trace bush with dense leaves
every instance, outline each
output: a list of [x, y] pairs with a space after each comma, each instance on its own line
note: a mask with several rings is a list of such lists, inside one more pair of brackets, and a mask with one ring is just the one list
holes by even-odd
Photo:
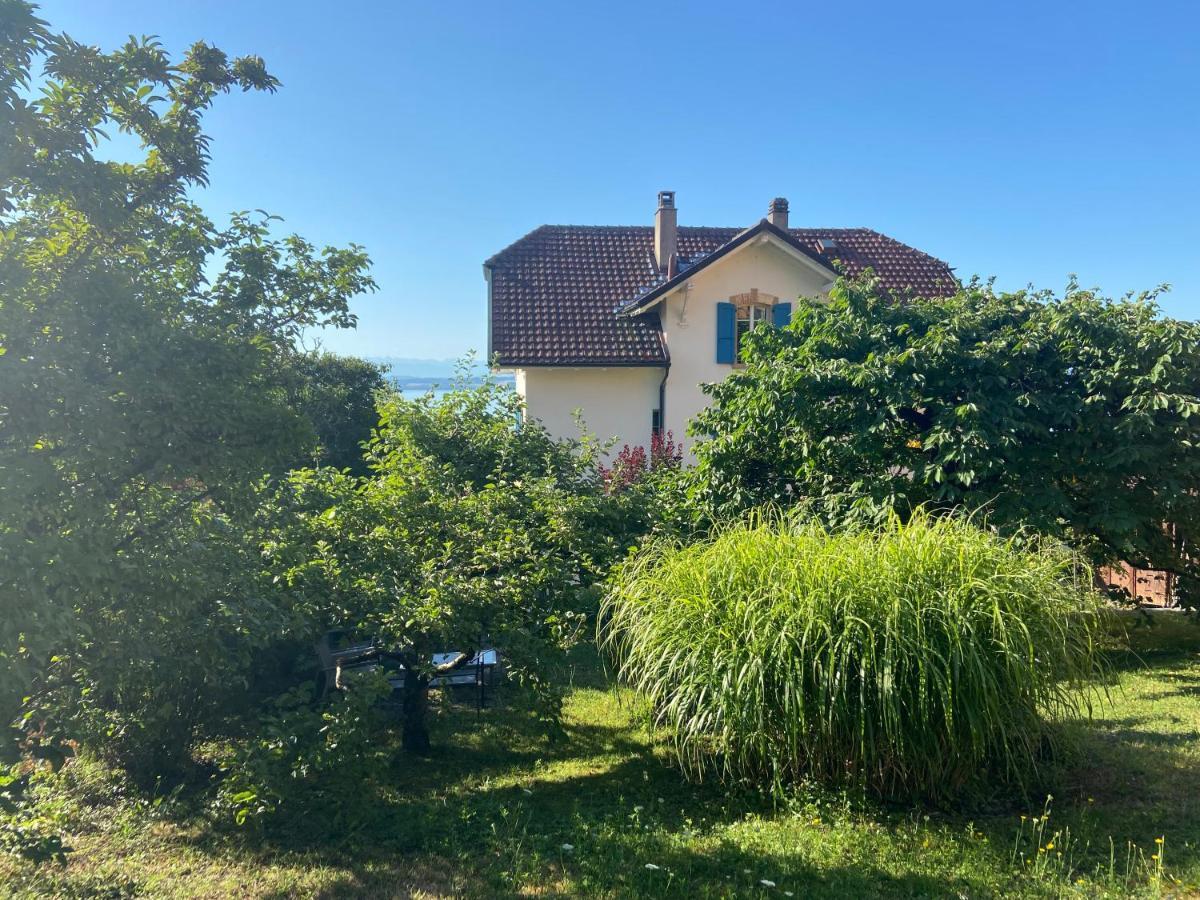
[[323, 825], [346, 826], [366, 806], [363, 793], [377, 787], [391, 760], [393, 748], [385, 737], [387, 711], [380, 705], [392, 691], [381, 670], [359, 676], [349, 690], [336, 692], [324, 703], [316, 703], [311, 682], [291, 688], [273, 700], [249, 737], [224, 746], [219, 761], [221, 775], [213, 805], [220, 814], [231, 814], [236, 824], [263, 824], [284, 807], [294, 820], [309, 812], [320, 816]]
[[307, 455], [291, 461], [294, 467], [317, 465], [349, 470], [358, 475], [367, 473], [364, 445], [369, 441], [378, 422], [377, 399], [393, 390], [386, 377], [387, 367], [362, 359], [323, 352], [296, 354], [287, 367], [291, 378], [288, 390], [289, 405], [312, 424], [318, 443]]
[[1099, 565], [1116, 559], [1174, 572], [1181, 600], [1200, 595], [1200, 453], [1200, 324], [1163, 317], [1152, 293], [1116, 301], [1071, 285], [1062, 297], [1030, 292], [1002, 293], [972, 282], [950, 297], [896, 302], [871, 278], [842, 278], [825, 299], [799, 301], [789, 327], [756, 329], [746, 340], [745, 367], [709, 390], [713, 401], [694, 421], [698, 460], [677, 518], [701, 526], [765, 504], [806, 504], [830, 523], [883, 518], [892, 509], [903, 515], [920, 506], [945, 510], [986, 508], [991, 524], [1008, 531], [1028, 527], [1066, 541]]
[[64, 863], [71, 849], [64, 841], [62, 822], [47, 811], [39, 809], [28, 795], [31, 782], [42, 774], [39, 770], [26, 766], [14, 766], [7, 769], [0, 769], [0, 850], [22, 858], [36, 865], [52, 862]]
[[976, 784], [986, 774], [1018, 784], [1029, 783], [1051, 736], [1050, 721], [1074, 715], [1089, 698], [1098, 664], [1098, 598], [1087, 589], [1089, 574], [1072, 553], [1058, 546], [1005, 539], [958, 518], [935, 519], [920, 512], [905, 524], [893, 519], [881, 528], [840, 531], [785, 521], [757, 521], [720, 529], [711, 539], [691, 545], [661, 543], [626, 562], [614, 579], [603, 611], [602, 644], [615, 656], [620, 677], [651, 700], [656, 723], [667, 728], [682, 766], [694, 776], [711, 771], [776, 787], [807, 778], [856, 785], [888, 798], [943, 798]]
[[261, 562], [253, 528], [213, 503], [196, 501], [187, 493], [168, 488], [145, 488], [127, 514], [127, 539], [111, 563], [121, 582], [96, 581], [88, 598], [86, 628], [48, 661], [24, 707], [22, 721], [42, 754], [71, 743], [124, 770], [142, 787], [153, 788], [160, 777], [172, 782], [186, 775], [196, 745], [226, 731], [226, 722], [245, 712], [255, 695], [250, 686], [251, 672], [263, 653], [291, 627], [291, 619], [260, 578]]

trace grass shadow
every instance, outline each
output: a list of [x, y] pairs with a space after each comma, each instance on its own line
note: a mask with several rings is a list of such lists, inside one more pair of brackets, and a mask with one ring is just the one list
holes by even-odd
[[[1013, 839], [1020, 813], [1040, 813], [1040, 799], [939, 812], [849, 804], [829, 793], [796, 800], [839, 812], [800, 815], [754, 791], [686, 782], [641, 725], [639, 703], [610, 687], [599, 666], [579, 665], [573, 677], [575, 686], [565, 740], [548, 742], [534, 721], [507, 709], [443, 708], [434, 722], [435, 756], [415, 759], [398, 755], [390, 780], [355, 797], [349, 816], [313, 810], [259, 837], [197, 816], [180, 825], [169, 840], [213, 866], [253, 872], [276, 866], [288, 871], [322, 871], [316, 896], [660, 896], [667, 897], [746, 896], [764, 892], [763, 878], [800, 896], [990, 896], [1024, 892], [1004, 849]], [[1078, 837], [1080, 866], [1089, 871], [1107, 861], [1108, 837], [1152, 847], [1155, 836], [1167, 834], [1173, 866], [1200, 867], [1200, 725], [1194, 692], [1200, 684], [1194, 653], [1174, 651], [1145, 658], [1124, 678], [1130, 686], [1088, 720], [1066, 726], [1079, 749], [1050, 774], [1055, 821]], [[986, 834], [989, 849], [962, 840], [967, 832]], [[293, 896], [296, 887], [284, 884], [274, 896]]]
[[[766, 880], [801, 897], [894, 897], [989, 896], [992, 892], [983, 880], [966, 875], [947, 878], [918, 873], [894, 873], [864, 862], [815, 862], [802, 846], [749, 849], [720, 837], [725, 824], [772, 815], [772, 804], [756, 792], [731, 792], [715, 784], [690, 785], [655, 757], [638, 756], [592, 771], [546, 781], [530, 780], [527, 787], [509, 784], [477, 793], [458, 791], [449, 803], [436, 797], [396, 797], [372, 830], [372, 846], [354, 842], [355, 868], [341, 873], [318, 897], [368, 896], [404, 885], [404, 890], [477, 897], [527, 896], [534, 883], [538, 896], [563, 897], [584, 895], [667, 897], [744, 896], [764, 892]], [[278, 845], [263, 849], [274, 859], [293, 854], [305, 863], [329, 866], [345, 860], [345, 848], [316, 843], [301, 850]], [[439, 878], [424, 861], [430, 858], [446, 861], [444, 872], [456, 872], [455, 879]], [[418, 852], [422, 859], [414, 872], [396, 864], [399, 859], [413, 859]]]

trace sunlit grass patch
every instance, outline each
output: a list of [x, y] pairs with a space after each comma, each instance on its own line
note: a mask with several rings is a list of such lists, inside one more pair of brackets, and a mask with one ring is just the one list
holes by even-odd
[[[1057, 897], [1196, 896], [1200, 889], [1200, 720], [1200, 652], [1149, 653], [1154, 668], [1119, 669], [1110, 705], [1072, 726], [1080, 749], [1055, 772], [1051, 818], [1039, 846], [1069, 830], [1069, 866], [1038, 871], [1012, 862], [1014, 843], [1030, 844], [1031, 819], [1043, 811], [1044, 797], [964, 812], [883, 805], [848, 792], [801, 783], [778, 799], [742, 787], [687, 783], [674, 765], [670, 745], [646, 727], [645, 709], [626, 688], [603, 687], [593, 661], [580, 662], [586, 676], [566, 700], [566, 740], [552, 745], [506, 716], [503, 710], [450, 710], [436, 732], [438, 752], [433, 759], [397, 765], [388, 792], [363, 799], [365, 825], [347, 833], [330, 823], [263, 842], [189, 812], [184, 797], [150, 810], [104, 773], [80, 771], [50, 797], [72, 821], [70, 863], [34, 873], [0, 856], [0, 896], [121, 896], [114, 889], [151, 897], [551, 897], [646, 898], [787, 897]], [[1158, 882], [1150, 866], [1160, 836], [1166, 846]]]

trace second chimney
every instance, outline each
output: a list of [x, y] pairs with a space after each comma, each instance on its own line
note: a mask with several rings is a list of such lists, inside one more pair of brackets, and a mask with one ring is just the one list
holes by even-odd
[[658, 196], [658, 207], [655, 214], [654, 249], [657, 265], [661, 272], [667, 272], [671, 258], [677, 253], [677, 211], [675, 207], [675, 191], [659, 191]]
[[784, 230], [788, 230], [788, 223], [789, 207], [787, 199], [781, 197], [777, 197], [772, 200], [769, 207], [768, 220], [772, 225]]

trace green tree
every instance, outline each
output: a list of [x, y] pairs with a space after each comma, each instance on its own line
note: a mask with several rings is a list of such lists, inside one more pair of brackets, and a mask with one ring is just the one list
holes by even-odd
[[[69, 683], [90, 700], [92, 719], [114, 718], [96, 733], [122, 733], [121, 719], [153, 707], [168, 719], [189, 679], [201, 690], [230, 684], [229, 666], [256, 606], [252, 590], [229, 560], [242, 552], [230, 536], [255, 500], [250, 488], [263, 472], [284, 466], [313, 441], [309, 425], [289, 406], [285, 373], [297, 336], [312, 326], [353, 326], [347, 300], [372, 287], [366, 254], [358, 247], [318, 249], [298, 236], [274, 237], [269, 219], [238, 214], [224, 227], [213, 223], [187, 193], [206, 182], [209, 144], [201, 118], [220, 93], [275, 90], [278, 84], [258, 57], [229, 58], [217, 48], [198, 42], [175, 65], [155, 40], [134, 38], [110, 54], [50, 31], [24, 0], [0, 0], [0, 714], [7, 722], [29, 690], [59, 692]], [[115, 129], [131, 137], [140, 151], [114, 147], [106, 133]]]
[[355, 474], [367, 474], [363, 445], [369, 440], [378, 421], [377, 398], [390, 389], [386, 374], [387, 368], [360, 358], [341, 356], [330, 353], [315, 352], [297, 355], [292, 364], [293, 384], [289, 391], [289, 404], [311, 424], [318, 442], [313, 455], [296, 462], [297, 467], [313, 464], [351, 470]]
[[396, 397], [383, 402], [380, 429], [370, 448], [371, 477], [359, 478], [329, 469], [294, 471], [278, 496], [277, 531], [266, 540], [266, 558], [292, 611], [308, 622], [313, 637], [328, 629], [344, 629], [375, 639], [398, 655], [407, 673], [403, 697], [403, 744], [410, 751], [427, 752], [426, 702], [436, 652], [477, 650], [482, 640], [502, 648], [508, 677], [529, 691], [534, 708], [548, 725], [556, 723], [563, 682], [555, 670], [598, 598], [592, 586], [626, 549], [626, 537], [639, 527], [632, 496], [606, 497], [589, 447], [552, 439], [539, 425], [515, 423], [520, 401], [512, 392], [491, 384], [413, 400]]
[[1062, 538], [1102, 563], [1118, 559], [1178, 573], [1181, 596], [1195, 598], [1200, 529], [1200, 325], [1163, 317], [1153, 293], [1116, 301], [1071, 285], [1061, 299], [1046, 293], [1001, 293], [975, 281], [950, 298], [893, 303], [872, 279], [839, 280], [828, 301], [801, 301], [789, 328], [757, 330], [747, 343], [746, 368], [709, 389], [713, 402], [694, 422], [700, 464], [688, 477], [689, 498], [712, 519], [762, 504], [812, 504], [832, 520], [894, 509], [904, 514], [921, 505], [944, 509], [985, 509], [991, 523], [1006, 528], [1027, 527]]

